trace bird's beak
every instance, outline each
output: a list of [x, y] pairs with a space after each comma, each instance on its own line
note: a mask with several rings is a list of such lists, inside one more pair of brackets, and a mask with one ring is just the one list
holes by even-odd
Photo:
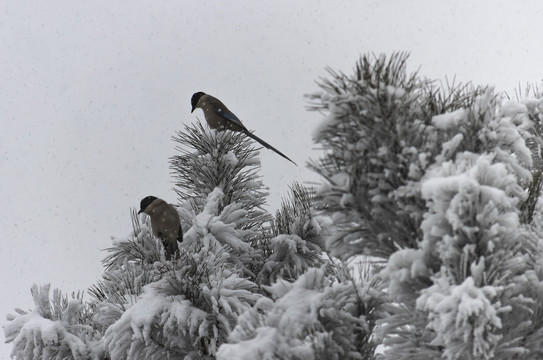
[[191, 113], [197, 108], [194, 106], [192, 106]]
[[139, 209], [138, 215], [142, 213], [144, 211], [140, 210]]

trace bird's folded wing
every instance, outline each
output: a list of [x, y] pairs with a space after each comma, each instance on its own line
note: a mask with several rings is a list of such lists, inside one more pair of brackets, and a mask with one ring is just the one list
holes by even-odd
[[237, 117], [237, 116], [228, 110], [227, 110], [220, 108], [216, 110], [215, 109], [215, 113], [220, 116], [229, 121], [240, 127], [242, 129], [246, 129], [244, 125], [242, 123]]

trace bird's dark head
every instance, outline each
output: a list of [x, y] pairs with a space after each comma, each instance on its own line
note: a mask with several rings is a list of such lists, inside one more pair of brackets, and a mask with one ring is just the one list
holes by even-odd
[[192, 107], [191, 114], [196, 108], [197, 104], [199, 100], [205, 93], [203, 92], [197, 92], [195, 93], [194, 93], [191, 99], [191, 103]]
[[140, 209], [138, 213], [139, 214], [145, 211], [145, 210], [151, 203], [157, 199], [156, 197], [152, 196], [148, 196], [144, 198], [143, 198], [140, 203]]

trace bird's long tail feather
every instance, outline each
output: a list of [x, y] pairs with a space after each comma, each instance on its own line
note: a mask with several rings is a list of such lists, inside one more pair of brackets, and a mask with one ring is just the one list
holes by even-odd
[[293, 163], [293, 164], [297, 166], [297, 164], [285, 155], [275, 148], [269, 144], [252, 133], [245, 129], [243, 129], [243, 131], [246, 135], [250, 137], [265, 147], [275, 152], [279, 155]]

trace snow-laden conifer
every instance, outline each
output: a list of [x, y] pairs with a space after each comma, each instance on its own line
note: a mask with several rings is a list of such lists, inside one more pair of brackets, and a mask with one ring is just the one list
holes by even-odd
[[387, 307], [389, 315], [381, 319], [377, 336], [383, 338], [384, 359], [488, 359], [531, 358], [538, 355], [534, 334], [540, 334], [542, 325], [540, 313], [541, 289], [540, 245], [533, 228], [523, 225], [519, 218], [531, 179], [533, 151], [525, 145], [531, 140], [537, 143], [528, 107], [505, 102], [490, 89], [452, 86], [446, 89], [437, 88], [429, 82], [406, 72], [406, 55], [396, 54], [390, 57], [362, 58], [352, 76], [331, 72], [332, 78], [322, 82], [323, 92], [312, 96], [316, 108], [326, 112], [325, 120], [313, 135], [327, 153], [313, 166], [327, 181], [316, 193], [322, 207], [340, 230], [326, 239], [329, 253], [346, 259], [363, 254], [383, 259], [386, 265], [381, 275], [387, 283], [390, 303]]
[[92, 321], [89, 317], [89, 308], [83, 301], [82, 293], [74, 294], [70, 297], [61, 294], [56, 288], [51, 299], [49, 285], [40, 286], [33, 285], [31, 291], [35, 307], [33, 311], [25, 311], [17, 309], [17, 315], [8, 315], [9, 323], [4, 326], [4, 330], [7, 342], [13, 342], [11, 357], [19, 360], [44, 359], [101, 359], [103, 355], [102, 347], [99, 341], [101, 337], [100, 333], [93, 328]]
[[[274, 218], [263, 209], [267, 192], [258, 174], [258, 153], [245, 136], [228, 131], [218, 132], [198, 124], [184, 127], [174, 138], [178, 153], [171, 160], [184, 238], [178, 259], [165, 261], [162, 245], [153, 235], [147, 217], [132, 213], [133, 231], [129, 236], [114, 240], [104, 260], [105, 273], [90, 290], [91, 299], [84, 303], [81, 296], [64, 297], [56, 290], [49, 299], [49, 286], [33, 287], [34, 311], [17, 310], [3, 327], [15, 359], [258, 359], [496, 359], [527, 360], [543, 358], [542, 205], [539, 200], [543, 181], [541, 161], [543, 97], [535, 90], [530, 98], [508, 101], [489, 88], [449, 85], [445, 88], [406, 71], [407, 55], [398, 53], [391, 56], [361, 57], [352, 76], [330, 71], [329, 78], [321, 80], [322, 91], [311, 96], [313, 107], [326, 115], [313, 136], [325, 155], [310, 165], [324, 180], [315, 193], [296, 183]], [[363, 258], [366, 264], [360, 276], [352, 276], [353, 266]]]
[[328, 217], [318, 215], [314, 208], [312, 191], [298, 183], [291, 185], [289, 197], [283, 200], [281, 207], [276, 213], [272, 228], [273, 236], [269, 242], [268, 256], [260, 273], [258, 280], [260, 284], [269, 284], [280, 278], [293, 281], [311, 267], [318, 267], [327, 262], [324, 258], [324, 235], [330, 231], [331, 222]]
[[372, 359], [375, 348], [372, 336], [379, 305], [382, 298], [375, 283], [369, 281], [356, 282], [349, 276], [328, 276], [324, 268], [310, 268], [293, 282], [280, 279], [270, 286], [264, 287], [270, 296], [261, 298], [251, 310], [239, 317], [237, 326], [231, 334], [229, 342], [221, 347], [217, 358], [222, 360], [276, 359]]
[[[261, 296], [255, 283], [255, 271], [261, 268], [262, 252], [253, 246], [263, 239], [262, 231], [264, 221], [270, 216], [261, 208], [266, 194], [256, 172], [259, 164], [256, 157], [256, 151], [242, 138], [239, 143], [231, 139], [237, 135], [229, 132], [220, 133], [198, 126], [193, 126], [178, 134], [179, 150], [183, 154], [172, 158], [172, 168], [176, 169], [178, 181], [176, 190], [180, 196], [180, 211], [184, 233], [183, 242], [180, 246], [180, 258], [172, 263], [161, 261], [152, 265], [161, 278], [144, 287], [136, 302], [124, 311], [118, 320], [109, 326], [104, 337], [104, 346], [112, 358], [129, 359], [138, 357], [151, 359], [174, 358], [190, 358], [195, 359], [212, 357], [237, 323], [237, 317], [252, 306]], [[125, 244], [118, 256], [123, 257], [127, 254], [142, 254], [144, 248], [154, 249], [149, 245], [130, 246]], [[145, 259], [131, 261], [145, 263]], [[153, 250], [148, 255], [155, 256]]]
[[235, 202], [248, 212], [243, 226], [247, 228], [258, 228], [264, 223], [271, 220], [271, 215], [262, 209], [268, 194], [258, 172], [260, 166], [259, 153], [254, 148], [250, 139], [243, 134], [229, 131], [215, 131], [198, 123], [186, 127], [172, 138], [177, 144], [176, 149], [178, 154], [169, 159], [175, 180], [175, 190], [178, 195], [180, 203], [189, 211], [197, 213], [202, 209], [207, 195], [217, 187], [225, 194], [220, 205], [222, 207]]

